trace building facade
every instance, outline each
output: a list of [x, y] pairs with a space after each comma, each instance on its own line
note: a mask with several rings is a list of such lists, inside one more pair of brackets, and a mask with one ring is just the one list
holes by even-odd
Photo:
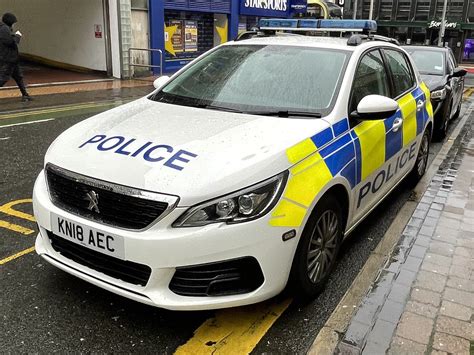
[[[377, 20], [379, 34], [395, 38], [404, 44], [414, 44], [437, 45], [443, 9], [444, 0], [374, 0], [373, 11], [373, 19]], [[452, 48], [459, 63], [474, 63], [474, 0], [448, 0], [446, 16], [444, 44]], [[357, 18], [369, 18], [370, 0], [357, 0]], [[346, 1], [344, 8], [344, 18], [352, 18], [354, 11], [354, 0]]]
[[[149, 0], [150, 34], [150, 40], [151, 48], [161, 49], [163, 56], [162, 60], [164, 72], [173, 72], [179, 69], [190, 61], [206, 51], [237, 36], [240, 31], [249, 30], [257, 24], [258, 18], [267, 17], [288, 18], [294, 13], [296, 6], [307, 2], [300, 0]], [[156, 54], [152, 58], [153, 63], [160, 62]]]

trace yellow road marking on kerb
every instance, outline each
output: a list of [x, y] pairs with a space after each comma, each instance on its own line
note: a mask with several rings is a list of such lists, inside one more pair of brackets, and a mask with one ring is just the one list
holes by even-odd
[[193, 337], [185, 344], [179, 347], [175, 353], [176, 355], [195, 354], [249, 354], [255, 347], [268, 330], [287, 308], [291, 303], [292, 299], [286, 299], [282, 301], [273, 300], [258, 304], [249, 306], [228, 309], [217, 311], [214, 317], [207, 320], [196, 330]]
[[21, 199], [23, 200], [18, 200], [12, 201], [1, 206], [0, 207], [0, 212], [23, 219], [34, 222], [36, 221], [34, 217], [35, 216], [30, 215], [30, 214], [13, 209], [13, 206], [26, 203], [32, 203], [32, 199]]
[[471, 96], [471, 95], [474, 91], [474, 88], [470, 87], [472, 88], [469, 88], [465, 89], [463, 94], [463, 98], [466, 99]]
[[5, 258], [0, 260], [0, 265], [3, 265], [26, 254], [28, 254], [34, 251], [35, 249], [34, 245], [33, 247], [26, 249], [20, 252]]

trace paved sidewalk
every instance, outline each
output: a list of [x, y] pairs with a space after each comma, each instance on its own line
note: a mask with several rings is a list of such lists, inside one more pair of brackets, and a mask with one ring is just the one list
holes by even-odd
[[34, 100], [30, 102], [21, 102], [18, 89], [12, 90], [0, 90], [0, 113], [29, 110], [54, 106], [73, 105], [84, 103], [108, 101], [132, 100], [146, 95], [150, 93], [154, 90], [152, 83], [145, 81], [132, 80], [114, 81], [68, 85], [57, 85], [34, 88], [29, 92], [33, 95]]
[[474, 306], [474, 111], [470, 116], [423, 196], [404, 231], [399, 243], [394, 248], [389, 259], [366, 295], [337, 347], [336, 353], [345, 354], [465, 354], [474, 353], [474, 322], [473, 312]]

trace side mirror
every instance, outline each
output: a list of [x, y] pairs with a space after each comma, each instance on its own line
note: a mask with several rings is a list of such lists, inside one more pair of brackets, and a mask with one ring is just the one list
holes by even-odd
[[450, 78], [460, 77], [464, 77], [467, 73], [468, 72], [464, 69], [460, 68], [455, 68], [452, 74], [449, 75]]
[[399, 107], [398, 103], [394, 100], [390, 98], [384, 96], [378, 95], [367, 95], [360, 101], [357, 107], [357, 111], [352, 113], [351, 116], [358, 119], [363, 120], [380, 120], [388, 118], [395, 114]]
[[153, 85], [156, 89], [158, 89], [165, 85], [169, 80], [171, 78], [168, 76], [162, 76], [154, 80]]

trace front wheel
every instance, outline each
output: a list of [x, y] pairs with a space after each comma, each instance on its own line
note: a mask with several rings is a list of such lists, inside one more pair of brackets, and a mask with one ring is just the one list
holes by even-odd
[[[441, 141], [442, 140], [446, 137], [448, 129], [448, 126], [451, 114], [453, 103], [454, 102], [450, 101], [449, 104], [444, 103], [444, 107], [442, 108], [443, 112], [440, 113], [439, 122], [437, 125], [435, 121], [434, 137], [437, 141]], [[435, 120], [438, 118], [436, 116]]]
[[422, 177], [425, 173], [428, 163], [429, 149], [430, 133], [428, 129], [425, 131], [421, 140], [420, 146], [416, 160], [415, 165], [410, 173], [409, 178], [412, 182], [416, 184]]
[[452, 119], [457, 119], [459, 117], [461, 109], [461, 106], [462, 102], [460, 101], [458, 105], [455, 113]]
[[343, 220], [342, 209], [336, 198], [331, 195], [322, 198], [315, 207], [304, 229], [296, 251], [290, 277], [290, 283], [291, 291], [298, 297], [302, 299], [311, 299], [317, 296], [321, 292], [333, 269], [335, 264], [342, 240], [343, 232]]

